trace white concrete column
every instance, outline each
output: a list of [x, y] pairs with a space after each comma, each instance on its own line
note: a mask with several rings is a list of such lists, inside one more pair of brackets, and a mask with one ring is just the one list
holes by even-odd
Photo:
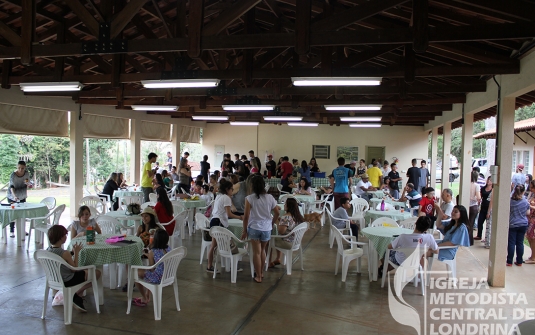
[[471, 174], [472, 153], [473, 143], [473, 114], [465, 114], [463, 127], [462, 132], [462, 155], [461, 160], [462, 162], [460, 172], [460, 184], [459, 188], [460, 194], [460, 204], [464, 206], [468, 209], [469, 207], [470, 196]]
[[491, 238], [491, 247], [489, 255], [488, 274], [488, 281], [491, 286], [498, 287], [505, 287], [505, 269], [506, 263], [505, 259], [508, 242], [508, 226], [510, 207], [510, 190], [512, 170], [512, 158], [514, 135], [515, 97], [506, 97], [501, 100], [499, 122], [497, 125], [498, 136], [497, 143], [497, 156], [496, 165], [499, 166], [498, 183], [494, 184], [493, 195], [492, 221]]
[[[449, 171], [450, 167], [451, 145], [451, 122], [446, 122], [443, 126], [443, 144], [442, 167], [442, 174], [441, 179], [442, 177], [441, 189], [449, 188]], [[455, 198], [455, 193], [454, 196]]]
[[435, 189], [436, 188], [437, 170], [437, 162], [438, 140], [438, 127], [436, 127], [432, 129], [431, 138], [431, 163], [428, 167], [428, 168], [430, 172], [430, 186]]
[[131, 121], [130, 147], [130, 179], [132, 183], [140, 184], [141, 182], [140, 178], [141, 166], [141, 141], [141, 119], [132, 118]]
[[84, 152], [83, 148], [84, 138], [84, 119], [79, 119], [78, 113], [74, 112], [71, 112], [70, 127], [70, 201], [70, 216], [75, 217], [77, 213], [79, 203], [83, 196], [84, 179], [83, 168], [83, 162]]
[[180, 160], [181, 156], [180, 148], [179, 131], [180, 126], [176, 124], [173, 124], [172, 137], [172, 147], [171, 151], [173, 158], [173, 166], [177, 166], [177, 171]]

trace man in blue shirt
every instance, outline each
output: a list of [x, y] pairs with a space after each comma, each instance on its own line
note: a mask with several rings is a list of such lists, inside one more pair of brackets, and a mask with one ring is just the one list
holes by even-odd
[[333, 170], [332, 174], [334, 178], [335, 182], [335, 186], [333, 192], [335, 206], [335, 210], [342, 205], [340, 201], [343, 197], [349, 198], [349, 188], [351, 185], [351, 181], [349, 177], [350, 175], [350, 169], [344, 167], [345, 161], [344, 157], [340, 157], [337, 161], [339, 166]]

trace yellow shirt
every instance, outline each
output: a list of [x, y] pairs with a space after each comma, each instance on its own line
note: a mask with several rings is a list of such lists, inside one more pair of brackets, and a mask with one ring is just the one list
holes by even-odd
[[152, 167], [151, 162], [146, 162], [148, 163], [145, 163], [142, 170], [141, 187], [152, 187], [152, 180], [153, 178], [149, 176], [147, 171], [151, 171], [152, 169]]
[[369, 177], [369, 181], [370, 181], [373, 187], [379, 188], [382, 184], [381, 180], [382, 172], [378, 167], [371, 167], [373, 168], [369, 168], [366, 172], [367, 173]]

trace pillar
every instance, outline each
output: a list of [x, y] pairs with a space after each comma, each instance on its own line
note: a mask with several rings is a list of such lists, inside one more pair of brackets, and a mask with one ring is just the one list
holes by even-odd
[[473, 139], [473, 121], [474, 117], [473, 114], [468, 114], [464, 116], [464, 122], [462, 130], [462, 151], [460, 175], [460, 184], [459, 188], [460, 194], [460, 204], [464, 206], [468, 209], [470, 200], [471, 172], [472, 157]]
[[75, 217], [77, 213], [79, 203], [83, 196], [84, 178], [84, 174], [80, 172], [83, 171], [83, 162], [84, 152], [83, 148], [84, 136], [84, 119], [79, 120], [78, 113], [71, 112], [70, 131], [70, 175], [69, 173], [70, 180], [70, 216]]
[[431, 162], [429, 167], [428, 165], [428, 168], [430, 172], [430, 187], [434, 188], [435, 189], [436, 188], [437, 170], [436, 171], [437, 166], [437, 162], [438, 140], [438, 128], [436, 127], [432, 129], [431, 138], [431, 158], [430, 156]]
[[173, 158], [173, 166], [177, 166], [177, 172], [178, 170], [178, 166], [180, 162], [181, 155], [180, 144], [180, 126], [176, 124], [173, 124], [172, 135], [172, 147], [171, 151]]
[[[442, 174], [441, 178], [442, 180], [441, 189], [449, 188], [449, 173], [450, 167], [451, 145], [451, 122], [446, 122], [443, 126], [443, 144], [442, 167]], [[455, 199], [455, 194], [454, 197]]]
[[141, 120], [134, 118], [131, 119], [130, 148], [130, 179], [132, 183], [140, 184], [141, 182], [140, 176], [141, 166], [141, 161], [142, 157], [140, 157], [141, 153]]
[[489, 255], [488, 274], [488, 281], [491, 286], [498, 287], [505, 287], [505, 269], [506, 263], [505, 259], [508, 241], [508, 231], [511, 176], [512, 174], [512, 158], [514, 135], [515, 97], [506, 97], [501, 100], [499, 122], [497, 126], [498, 139], [497, 140], [497, 156], [495, 164], [499, 167], [498, 178], [498, 183], [494, 183], [493, 196], [493, 200], [491, 238], [491, 246]]

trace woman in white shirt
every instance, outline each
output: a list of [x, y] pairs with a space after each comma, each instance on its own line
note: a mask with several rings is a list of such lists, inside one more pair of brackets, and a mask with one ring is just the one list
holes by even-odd
[[312, 195], [312, 191], [313, 192], [308, 181], [308, 180], [304, 177], [300, 180], [298, 189], [296, 190], [295, 194], [304, 195]]
[[[253, 260], [255, 271], [254, 281], [258, 283], [262, 283], [262, 265], [265, 263], [266, 257], [265, 249], [271, 237], [272, 225], [278, 221], [279, 215], [279, 208], [275, 199], [270, 194], [266, 194], [265, 187], [265, 183], [263, 177], [259, 175], [255, 175], [250, 180], [252, 194], [245, 198], [245, 210], [243, 222], [244, 231], [241, 237], [243, 239], [248, 237], [251, 241], [253, 254]], [[274, 216], [270, 217], [273, 210]]]
[[[228, 218], [233, 218], [243, 220], [243, 216], [234, 215], [231, 211], [232, 201], [230, 197], [232, 195], [233, 187], [232, 183], [225, 179], [221, 179], [219, 186], [219, 195], [216, 199], [213, 205], [212, 218], [210, 222], [210, 228], [216, 226], [228, 227]], [[214, 251], [217, 246], [216, 240], [212, 238], [212, 243], [210, 249], [208, 253], [208, 261], [207, 272], [212, 272], [212, 274], [214, 270], [213, 265], [213, 255]]]

